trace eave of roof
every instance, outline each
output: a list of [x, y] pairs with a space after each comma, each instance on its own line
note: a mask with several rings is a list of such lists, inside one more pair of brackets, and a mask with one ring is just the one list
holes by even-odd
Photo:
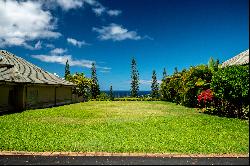
[[1, 58], [0, 63], [0, 81], [12, 82], [19, 83], [27, 83], [38, 84], [59, 85], [72, 86], [76, 86], [76, 85], [68, 81], [62, 79], [34, 65], [20, 57], [17, 56], [9, 52], [4, 50], [0, 50], [0, 54]]
[[223, 67], [235, 65], [242, 65], [249, 64], [249, 49], [248, 49], [244, 51], [239, 54], [228, 60], [223, 63], [222, 64], [221, 66]]

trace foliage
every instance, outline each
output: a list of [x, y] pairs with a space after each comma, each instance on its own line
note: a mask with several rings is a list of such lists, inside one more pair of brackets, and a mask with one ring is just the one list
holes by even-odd
[[207, 115], [198, 113], [195, 109], [181, 106], [166, 102], [126, 101], [119, 101], [115, 102], [109, 101], [89, 101], [91, 102], [80, 103], [42, 109], [30, 110], [19, 113], [0, 116], [0, 151], [4, 151], [57, 152], [97, 152], [152, 153], [167, 153], [190, 154], [249, 154], [249, 125], [247, 121]]
[[182, 86], [183, 90], [181, 94], [181, 102], [184, 106], [193, 107], [197, 106], [198, 104], [197, 98], [198, 94], [202, 91], [210, 88], [210, 84], [212, 77], [212, 73], [210, 69], [205, 65], [200, 65], [198, 66], [192, 67], [188, 70], [182, 74]]
[[204, 90], [199, 94], [197, 99], [200, 107], [203, 108], [207, 108], [211, 107], [213, 101], [214, 95], [213, 97], [213, 92], [209, 89], [205, 90]]
[[95, 100], [98, 101], [106, 101], [110, 100], [110, 96], [106, 93], [104, 92], [102, 92], [98, 95], [97, 96]]
[[179, 103], [180, 100], [179, 100], [181, 88], [181, 75], [176, 73], [176, 74], [172, 76], [166, 77], [164, 81], [162, 82], [161, 89], [162, 98], [167, 101]]
[[77, 73], [73, 75], [68, 75], [68, 79], [71, 83], [72, 82], [77, 85], [73, 90], [74, 95], [75, 94], [78, 94], [78, 96], [83, 96], [84, 99], [87, 100], [90, 98], [90, 89], [92, 84], [92, 80], [86, 77], [85, 76], [83, 73]]
[[97, 77], [95, 64], [93, 63], [92, 62], [91, 73], [92, 84], [91, 87], [91, 94], [93, 99], [96, 99], [97, 95], [101, 94], [100, 93], [100, 89]]
[[153, 70], [152, 79], [151, 92], [151, 96], [154, 98], [158, 98], [159, 96], [159, 87], [157, 86], [159, 86], [157, 81], [156, 72], [157, 71]]
[[209, 70], [207, 66], [204, 65], [200, 65], [195, 67], [190, 67], [189, 70], [182, 70], [181, 72], [175, 73], [171, 76], [166, 77], [162, 82], [160, 92], [161, 90], [162, 99], [168, 101], [190, 107], [194, 107], [198, 105], [197, 98], [198, 94], [203, 90], [208, 89], [211, 81], [212, 75], [211, 71]]
[[68, 60], [66, 61], [65, 70], [65, 77], [64, 75], [65, 80], [69, 80], [70, 74], [70, 68]]
[[138, 96], [139, 86], [139, 72], [138, 72], [135, 59], [133, 57], [131, 64], [131, 91], [130, 89], [131, 93], [131, 97], [136, 97]]
[[159, 101], [161, 100], [157, 98], [147, 97], [139, 97], [135, 98], [131, 97], [124, 97], [120, 98], [115, 98], [114, 101]]
[[220, 63], [219, 64], [219, 59], [217, 59], [215, 63], [214, 70], [216, 73], [218, 71]]
[[111, 101], [114, 100], [113, 89], [111, 84], [110, 89], [109, 97]]
[[205, 112], [218, 114], [225, 116], [243, 118], [249, 117], [249, 106], [248, 102], [249, 96], [249, 66], [234, 66], [223, 68], [218, 68], [219, 60], [215, 61], [211, 57], [208, 64], [209, 65], [202, 65], [191, 67], [187, 70], [183, 70], [182, 72], [174, 72], [174, 74], [163, 79], [162, 83], [160, 86], [161, 99], [190, 107], [196, 107], [205, 108]]
[[246, 116], [250, 117], [249, 116], [249, 111], [245, 112], [246, 110], [245, 108], [249, 106], [249, 66], [230, 66], [228, 67], [219, 69], [213, 76], [212, 79], [211, 84], [211, 88], [213, 91], [216, 98], [216, 102], [215, 104], [217, 113], [220, 114], [224, 114], [233, 117], [237, 117], [242, 118]]
[[219, 61], [217, 58], [216, 62], [213, 58], [214, 57], [210, 57], [208, 64], [208, 68], [213, 72], [219, 71], [218, 70]]

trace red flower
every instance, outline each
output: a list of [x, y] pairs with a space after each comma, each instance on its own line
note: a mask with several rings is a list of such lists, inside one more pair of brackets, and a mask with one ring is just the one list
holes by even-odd
[[213, 99], [213, 94], [211, 90], [209, 89], [205, 90], [204, 90], [199, 94], [197, 99], [200, 105], [202, 105], [204, 102], [205, 107], [207, 102], [209, 105], [209, 101], [210, 103]]

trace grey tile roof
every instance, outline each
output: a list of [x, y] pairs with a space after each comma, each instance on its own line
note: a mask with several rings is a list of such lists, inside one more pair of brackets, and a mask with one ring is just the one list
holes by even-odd
[[228, 60], [223, 63], [222, 62], [222, 67], [224, 67], [234, 65], [242, 65], [249, 64], [249, 49], [245, 50], [247, 51], [242, 52], [239, 54]]
[[74, 84], [68, 81], [62, 79], [36, 66], [25, 60], [24, 59], [4, 50], [0, 50], [0, 81], [10, 82], [21, 83], [29, 83], [40, 84], [61, 85], [74, 86]]

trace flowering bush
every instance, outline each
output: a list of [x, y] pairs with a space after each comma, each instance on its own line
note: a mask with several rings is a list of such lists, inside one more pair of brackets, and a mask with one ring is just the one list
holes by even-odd
[[197, 99], [200, 107], [202, 108], [206, 108], [211, 106], [212, 103], [214, 98], [213, 93], [210, 89], [206, 89], [208, 90], [204, 90], [199, 94]]
[[219, 69], [215, 74], [214, 72], [211, 82], [210, 87], [214, 94], [215, 99], [215, 109], [217, 113], [217, 114], [229, 116], [229, 117], [248, 118], [249, 116], [249, 103], [249, 65], [244, 65], [246, 66], [231, 66]]
[[164, 100], [177, 103], [188, 107], [194, 107], [198, 105], [197, 97], [203, 89], [208, 89], [210, 88], [210, 84], [212, 77], [212, 73], [210, 69], [205, 65], [198, 65], [200, 66], [191, 67], [187, 70], [183, 70], [182, 72], [179, 72], [171, 76], [166, 77], [162, 82], [160, 89], [162, 97], [162, 100]]

